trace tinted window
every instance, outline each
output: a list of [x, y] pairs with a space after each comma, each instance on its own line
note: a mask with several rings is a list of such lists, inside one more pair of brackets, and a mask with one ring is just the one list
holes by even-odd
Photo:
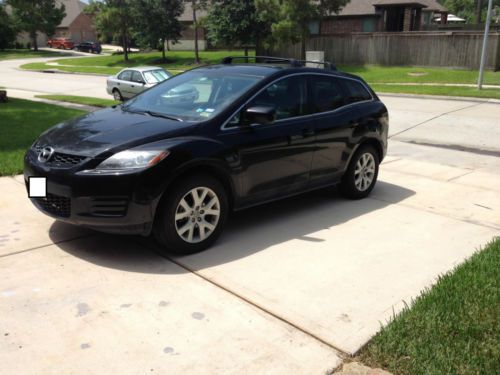
[[344, 80], [344, 83], [348, 92], [347, 104], [362, 101], [371, 100], [372, 98], [371, 94], [367, 90], [362, 84], [356, 81], [352, 80]]
[[291, 77], [275, 82], [269, 86], [249, 103], [248, 107], [257, 106], [268, 106], [276, 108], [276, 120], [283, 119], [302, 115], [306, 113], [306, 98], [305, 81], [303, 77]]
[[132, 81], [135, 82], [142, 83], [144, 81], [142, 76], [140, 72], [134, 71], [133, 70], [132, 77]]
[[310, 80], [311, 100], [311, 105], [313, 113], [317, 113], [331, 111], [337, 109], [345, 104], [345, 99], [341, 84], [337, 78], [324, 76], [312, 76]]
[[128, 70], [127, 70], [123, 72], [118, 76], [118, 79], [126, 81], [131, 81], [132, 71]]

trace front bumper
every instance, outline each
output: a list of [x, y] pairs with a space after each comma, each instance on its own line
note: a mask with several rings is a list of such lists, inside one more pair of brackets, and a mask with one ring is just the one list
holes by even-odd
[[43, 198], [30, 198], [33, 204], [41, 211], [49, 216], [59, 220], [105, 232], [115, 233], [148, 235], [151, 231], [155, 211], [160, 195], [154, 189], [150, 189], [141, 174], [108, 175], [90, 175], [78, 174], [74, 169], [51, 169], [38, 162], [31, 151], [27, 152], [24, 162], [24, 175], [25, 183], [28, 190], [29, 177], [47, 177], [47, 196]]

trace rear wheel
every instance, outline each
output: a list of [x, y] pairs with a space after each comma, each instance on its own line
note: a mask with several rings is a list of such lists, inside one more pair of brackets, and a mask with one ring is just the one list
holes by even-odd
[[119, 90], [114, 88], [113, 93], [114, 100], [119, 101], [123, 101], [123, 98]]
[[372, 145], [360, 146], [352, 158], [348, 168], [342, 179], [340, 186], [340, 189], [343, 195], [351, 199], [360, 199], [368, 196], [375, 186], [378, 175], [379, 165], [379, 158], [377, 150]]
[[189, 254], [204, 250], [212, 245], [221, 234], [228, 212], [228, 203], [226, 191], [219, 181], [209, 176], [198, 175], [179, 182], [173, 189], [168, 192], [159, 209], [153, 231], [154, 235], [158, 242], [168, 250], [180, 254]]

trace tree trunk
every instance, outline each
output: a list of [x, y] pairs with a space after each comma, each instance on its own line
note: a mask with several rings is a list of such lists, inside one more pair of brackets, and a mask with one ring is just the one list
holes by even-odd
[[37, 36], [37, 32], [35, 31], [31, 33], [32, 44], [34, 51], [38, 51]]
[[166, 46], [166, 40], [164, 37], [162, 40], [162, 60], [165, 61], [166, 61], [166, 54], [165, 52], [166, 48], [165, 44]]
[[200, 64], [199, 54], [198, 39], [198, 27], [196, 13], [196, 0], [193, 0], [192, 3], [193, 14], [194, 32], [195, 55], [195, 62], [196, 64]]
[[306, 41], [307, 35], [305, 31], [305, 29], [302, 33], [301, 42], [301, 59], [304, 60], [306, 59]]
[[482, 12], [483, 4], [483, 0], [477, 0], [477, 4], [476, 13], [475, 22], [477, 25], [481, 24], [482, 18]]
[[245, 56], [248, 57], [248, 48], [249, 47], [245, 46]]
[[128, 42], [126, 34], [124, 32], [124, 35], [122, 37], [122, 46], [124, 53], [124, 61], [128, 62], [129, 61], [128, 54]]

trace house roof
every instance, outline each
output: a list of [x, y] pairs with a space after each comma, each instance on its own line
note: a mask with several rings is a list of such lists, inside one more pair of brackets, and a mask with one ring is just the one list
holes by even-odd
[[69, 27], [73, 22], [83, 11], [83, 10], [88, 4], [78, 0], [57, 0], [57, 4], [65, 4], [65, 9], [66, 15], [58, 27]]
[[444, 12], [447, 10], [436, 0], [418, 0], [414, 1], [396, 0], [352, 0], [344, 6], [338, 15], [343, 16], [370, 15], [375, 14], [376, 12], [375, 6], [380, 5], [393, 5], [400, 4], [402, 5], [411, 3], [414, 4], [419, 4], [425, 7], [424, 10], [429, 11]]

